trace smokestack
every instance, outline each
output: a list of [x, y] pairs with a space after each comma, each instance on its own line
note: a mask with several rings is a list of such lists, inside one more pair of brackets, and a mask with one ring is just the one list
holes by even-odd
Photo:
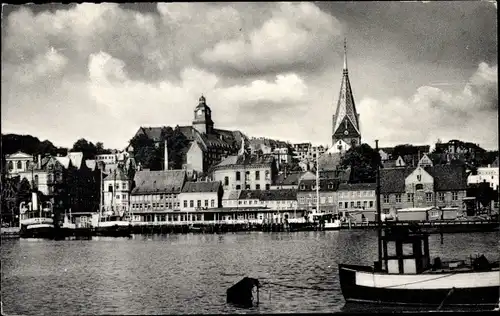
[[164, 170], [168, 170], [168, 146], [166, 138], [164, 141]]

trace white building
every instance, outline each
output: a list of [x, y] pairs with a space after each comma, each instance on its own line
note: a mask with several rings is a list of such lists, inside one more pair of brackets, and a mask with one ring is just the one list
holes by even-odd
[[116, 169], [103, 179], [103, 211], [107, 212], [121, 215], [129, 210], [130, 198], [130, 192], [131, 182], [125, 173], [120, 169]]
[[216, 208], [221, 207], [222, 197], [223, 193], [221, 183], [219, 182], [186, 182], [179, 195], [180, 205], [180, 210], [182, 211], [191, 212], [205, 210], [211, 208]]
[[492, 189], [497, 190], [499, 185], [499, 169], [500, 168], [489, 165], [486, 167], [479, 167], [477, 171], [477, 175], [469, 175], [467, 181], [468, 184], [476, 184], [484, 182], [489, 182]]
[[33, 156], [19, 151], [13, 154], [6, 156], [7, 169], [9, 176], [16, 176], [20, 173], [30, 171], [30, 165], [34, 160]]

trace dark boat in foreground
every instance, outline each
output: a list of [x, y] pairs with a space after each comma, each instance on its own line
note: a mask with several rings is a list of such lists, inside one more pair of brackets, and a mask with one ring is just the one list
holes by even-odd
[[[418, 227], [392, 227], [387, 222], [382, 227], [380, 203], [380, 177], [378, 169], [376, 190], [378, 223], [378, 260], [371, 266], [339, 264], [339, 276], [342, 293], [347, 303], [356, 302], [386, 305], [396, 305], [419, 306], [426, 309], [439, 310], [444, 307], [454, 308], [472, 307], [477, 310], [492, 310], [499, 305], [500, 289], [500, 272], [498, 263], [491, 263], [482, 255], [469, 264], [464, 261], [442, 262], [439, 258], [435, 258], [432, 265], [430, 260], [428, 234], [421, 232]], [[375, 147], [378, 153], [378, 140]]]

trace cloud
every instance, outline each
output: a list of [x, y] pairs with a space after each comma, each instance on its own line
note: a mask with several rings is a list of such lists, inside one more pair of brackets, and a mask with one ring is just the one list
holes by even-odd
[[497, 65], [490, 66], [485, 63], [481, 63], [461, 92], [453, 93], [433, 87], [425, 86], [418, 88], [414, 95], [407, 100], [395, 98], [386, 101], [369, 98], [365, 98], [360, 102], [362, 131], [371, 131], [363, 141], [372, 144], [377, 137], [381, 142], [381, 146], [412, 142], [417, 143], [434, 144], [438, 138], [445, 140], [454, 139], [459, 139], [476, 142], [487, 148], [498, 148], [498, 108]]
[[[146, 83], [129, 78], [128, 74], [124, 71], [125, 63], [104, 52], [90, 55], [89, 64], [89, 93], [97, 104], [108, 109], [116, 119], [134, 126], [143, 125], [187, 125], [191, 122], [197, 98], [202, 94], [206, 95], [208, 104], [213, 108], [215, 123], [224, 126], [233, 126], [238, 129], [245, 129], [251, 123], [263, 128], [268, 118], [277, 115], [285, 107], [294, 107], [306, 97], [307, 87], [303, 80], [296, 74], [284, 74], [276, 76], [275, 81], [257, 80], [251, 81], [244, 85], [235, 85], [224, 87], [218, 87], [218, 78], [214, 74], [195, 68], [186, 68], [181, 74], [181, 82], [163, 81], [159, 83]], [[265, 116], [262, 109], [257, 106], [265, 103]]]
[[318, 7], [311, 3], [281, 3], [272, 12], [272, 17], [266, 21], [259, 27], [248, 33], [243, 33], [235, 38], [218, 42], [212, 47], [204, 51], [200, 56], [207, 65], [221, 67], [226, 73], [230, 74], [235, 72], [248, 74], [257, 73], [263, 73], [275, 69], [288, 69], [295, 66], [309, 66], [308, 71], [321, 65], [325, 62], [324, 56], [329, 54], [329, 49], [332, 42], [341, 32], [340, 23], [333, 17], [321, 11]]

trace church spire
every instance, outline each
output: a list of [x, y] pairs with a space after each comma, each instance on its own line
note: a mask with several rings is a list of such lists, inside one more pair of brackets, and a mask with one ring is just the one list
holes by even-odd
[[343, 70], [343, 74], [346, 75], [348, 74], [347, 59], [347, 40], [348, 39], [344, 38], [344, 59]]
[[361, 143], [361, 136], [359, 122], [359, 114], [357, 113], [348, 74], [347, 61], [347, 42], [344, 38], [344, 56], [343, 73], [338, 101], [335, 113], [333, 116], [333, 121], [332, 140], [334, 147], [339, 140], [342, 140], [350, 145], [357, 145]]

